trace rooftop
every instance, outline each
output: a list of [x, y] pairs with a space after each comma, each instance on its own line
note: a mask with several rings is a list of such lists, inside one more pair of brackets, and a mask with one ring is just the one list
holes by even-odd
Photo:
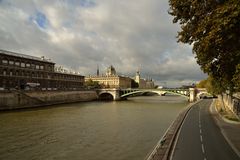
[[53, 62], [49, 59], [47, 59], [43, 57], [39, 58], [41, 57], [36, 57], [32, 56], [19, 53], [8, 51], [0, 49], [0, 53], [11, 56], [19, 57], [22, 58], [34, 60], [47, 62], [50, 63], [55, 63]]

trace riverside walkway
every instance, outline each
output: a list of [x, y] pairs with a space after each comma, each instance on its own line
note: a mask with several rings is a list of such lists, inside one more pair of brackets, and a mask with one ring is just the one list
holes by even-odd
[[146, 160], [194, 160], [209, 160], [213, 159], [224, 160], [239, 160], [240, 138], [240, 125], [226, 122], [220, 116], [216, 111], [212, 104], [212, 100], [208, 99], [204, 99], [188, 108], [182, 113], [178, 117], [154, 150]]
[[217, 125], [212, 117], [211, 113], [209, 111], [209, 107], [213, 100], [204, 100], [193, 106], [191, 110], [188, 114], [181, 128], [179, 136], [176, 144], [174, 148], [173, 158], [171, 159], [176, 160], [208, 160], [206, 159], [215, 160], [239, 160], [238, 156], [231, 147], [226, 140], [222, 134], [220, 129]]

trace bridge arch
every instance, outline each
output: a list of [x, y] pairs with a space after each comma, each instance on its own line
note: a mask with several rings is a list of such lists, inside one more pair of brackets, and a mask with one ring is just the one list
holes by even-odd
[[197, 99], [201, 99], [201, 96], [206, 95], [204, 96], [211, 95], [207, 92], [206, 88], [199, 88], [195, 90], [196, 97]]
[[112, 93], [108, 92], [103, 92], [101, 93], [100, 93], [98, 97], [100, 101], [101, 100], [105, 100], [112, 101], [114, 100], [114, 95]]
[[170, 94], [179, 96], [189, 99], [189, 96], [185, 94], [179, 93], [177, 92], [167, 91], [165, 92]]
[[202, 96], [206, 96], [210, 94], [207, 92], [200, 92], [198, 93], [197, 93], [196, 97], [198, 98], [196, 99], [201, 99]]
[[189, 96], [182, 93], [174, 92], [170, 91], [166, 91], [162, 90], [161, 91], [157, 90], [137, 90], [135, 91], [126, 93], [121, 95], [121, 98], [126, 98], [130, 96], [142, 94], [147, 93], [157, 93], [157, 94], [162, 96], [166, 94], [167, 93], [175, 95], [181, 96], [185, 98], [189, 98]]
[[121, 95], [120, 97], [122, 98], [126, 98], [132, 96], [142, 94], [147, 92], [139, 91], [132, 91], [134, 92], [129, 92]]
[[208, 94], [205, 88], [198, 88], [180, 89], [160, 89], [162, 90], [156, 89], [120, 89], [114, 88], [112, 89], [101, 89], [97, 90], [97, 93], [99, 97], [99, 99], [105, 99], [107, 96], [107, 99], [116, 100], [126, 99], [128, 97], [137, 94], [137, 95], [141, 95], [144, 93], [148, 92], [152, 93], [156, 93], [160, 95], [164, 95], [167, 93], [168, 93], [185, 97], [186, 98], [191, 102], [193, 102], [197, 99], [201, 97], [199, 96], [203, 94]]

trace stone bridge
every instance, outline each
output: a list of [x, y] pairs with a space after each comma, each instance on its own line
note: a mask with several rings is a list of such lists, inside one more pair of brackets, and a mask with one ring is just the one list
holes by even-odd
[[160, 95], [164, 95], [167, 93], [182, 96], [188, 99], [189, 102], [193, 102], [198, 99], [199, 99], [202, 94], [207, 94], [207, 92], [205, 88], [198, 88], [180, 89], [120, 89], [112, 88], [114, 89], [108, 88], [110, 89], [101, 89], [97, 90], [97, 93], [99, 97], [99, 99], [108, 99], [117, 100], [126, 99], [127, 97], [134, 96], [140, 96], [144, 94], [145, 93], [156, 93]]

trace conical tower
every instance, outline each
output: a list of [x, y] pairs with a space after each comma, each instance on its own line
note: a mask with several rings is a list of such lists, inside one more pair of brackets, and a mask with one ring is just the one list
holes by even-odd
[[136, 81], [139, 85], [140, 81], [140, 72], [141, 71], [137, 70], [135, 78], [135, 83]]

